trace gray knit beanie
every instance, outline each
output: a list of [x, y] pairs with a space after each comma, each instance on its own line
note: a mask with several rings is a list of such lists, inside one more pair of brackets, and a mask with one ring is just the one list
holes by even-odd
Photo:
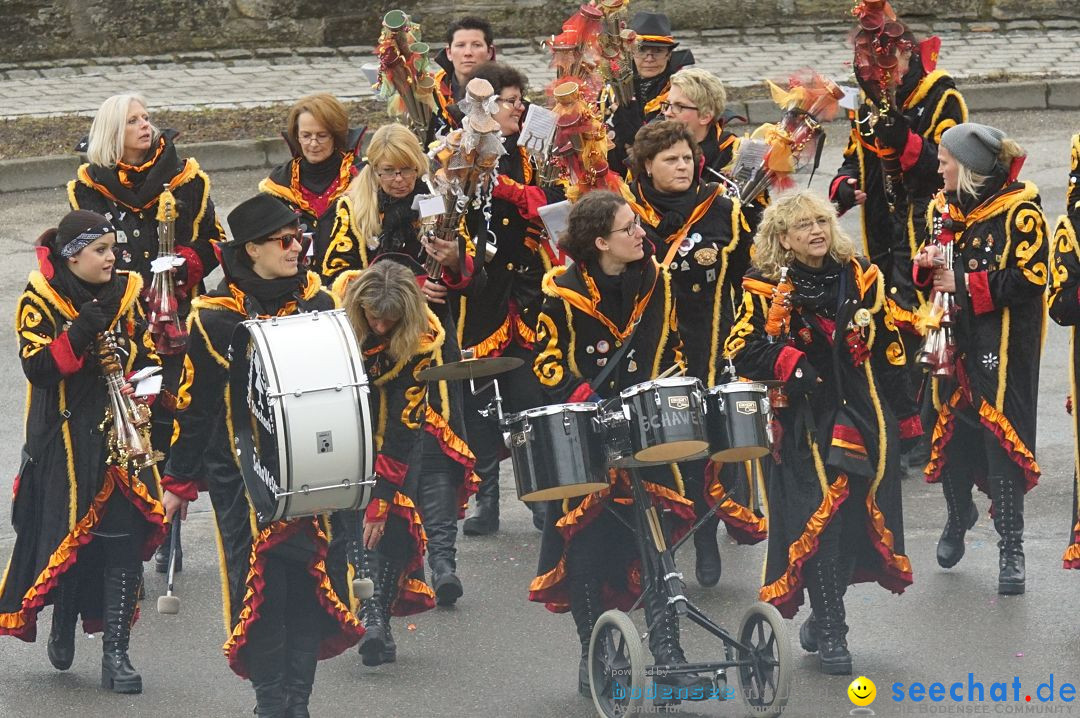
[[963, 123], [947, 129], [942, 135], [941, 144], [960, 164], [979, 175], [990, 175], [997, 165], [1005, 134], [1001, 130], [985, 125], [974, 123]]

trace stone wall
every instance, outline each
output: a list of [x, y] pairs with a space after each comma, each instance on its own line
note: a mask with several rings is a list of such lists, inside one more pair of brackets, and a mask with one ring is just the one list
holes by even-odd
[[[370, 45], [375, 41], [383, 13], [399, 7], [413, 14], [428, 30], [426, 38], [436, 45], [440, 43], [441, 30], [450, 19], [469, 13], [490, 19], [500, 37], [543, 36], [552, 33], [582, 0], [305, 0], [1, 0], [0, 26], [6, 29], [0, 48], [0, 64], [72, 57], [126, 56], [230, 48], [337, 46]], [[657, 9], [668, 13], [677, 29], [687, 30], [726, 27], [774, 26], [779, 22], [798, 24], [845, 21], [852, 0], [633, 0], [632, 9]], [[926, 22], [943, 20], [1076, 18], [1076, 0], [894, 0], [898, 11], [905, 17]]]

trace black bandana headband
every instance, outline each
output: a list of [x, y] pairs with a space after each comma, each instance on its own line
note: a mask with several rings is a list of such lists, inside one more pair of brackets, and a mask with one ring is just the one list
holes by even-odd
[[115, 229], [108, 223], [95, 226], [82, 231], [81, 233], [68, 242], [61, 248], [59, 253], [62, 258], [69, 258], [75, 255], [94, 241], [107, 234], [114, 233]]

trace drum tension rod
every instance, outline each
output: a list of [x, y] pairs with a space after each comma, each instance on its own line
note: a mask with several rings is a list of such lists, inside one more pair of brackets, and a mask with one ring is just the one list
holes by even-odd
[[307, 388], [283, 392], [267, 393], [268, 398], [275, 399], [286, 396], [292, 396], [299, 397], [305, 394], [329, 391], [333, 390], [337, 392], [343, 391], [345, 388], [360, 387], [368, 387], [370, 382], [364, 381], [350, 382], [312, 388]]
[[306, 485], [299, 490], [283, 492], [279, 492], [275, 490], [275, 498], [286, 496], [299, 495], [307, 495], [321, 491], [348, 489], [353, 487], [376, 486], [376, 478], [373, 476], [366, 479], [358, 481], [346, 481], [334, 485], [311, 488]]

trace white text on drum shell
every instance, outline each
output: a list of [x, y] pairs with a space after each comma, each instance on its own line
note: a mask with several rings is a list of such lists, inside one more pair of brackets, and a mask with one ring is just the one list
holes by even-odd
[[656, 428], [691, 425], [699, 425], [701, 422], [701, 417], [695, 412], [686, 411], [688, 412], [662, 412], [658, 415], [640, 417], [641, 425], [642, 429], [647, 431], [651, 428]]

